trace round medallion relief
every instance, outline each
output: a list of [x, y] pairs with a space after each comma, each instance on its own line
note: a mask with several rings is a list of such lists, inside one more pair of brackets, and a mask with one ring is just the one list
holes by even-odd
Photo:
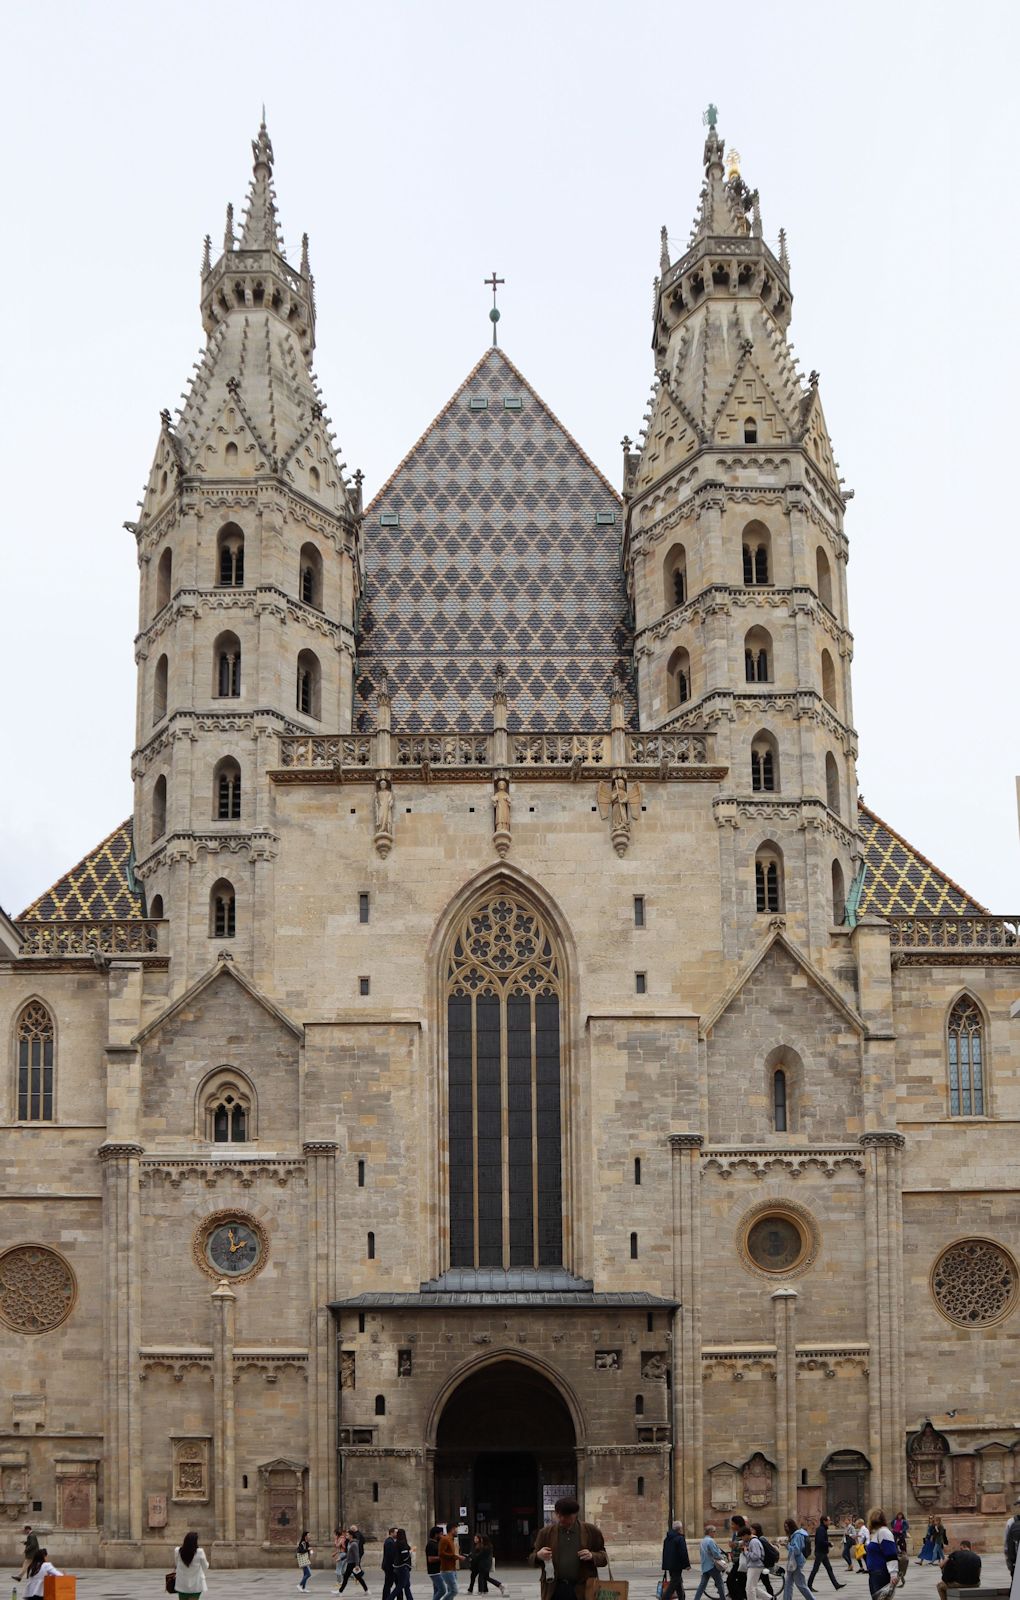
[[818, 1233], [814, 1220], [807, 1211], [791, 1202], [765, 1202], [756, 1207], [742, 1219], [737, 1238], [738, 1247], [745, 1265], [758, 1272], [770, 1276], [794, 1276], [805, 1270], [815, 1259], [818, 1247]]
[[937, 1259], [931, 1273], [931, 1291], [937, 1307], [948, 1320], [965, 1327], [984, 1326], [1000, 1321], [1015, 1307], [1018, 1291], [1018, 1272], [1016, 1264], [1009, 1252], [1000, 1245], [986, 1239], [965, 1239], [950, 1245]]
[[21, 1245], [7, 1249], [0, 1257], [0, 1320], [16, 1331], [28, 1334], [44, 1333], [58, 1327], [69, 1316], [77, 1298], [77, 1286], [73, 1271], [63, 1256], [46, 1246]]
[[268, 1254], [268, 1239], [260, 1223], [249, 1214], [233, 1211], [220, 1211], [206, 1218], [196, 1232], [193, 1248], [194, 1257], [198, 1265], [212, 1277], [243, 1281], [253, 1277], [264, 1267]]

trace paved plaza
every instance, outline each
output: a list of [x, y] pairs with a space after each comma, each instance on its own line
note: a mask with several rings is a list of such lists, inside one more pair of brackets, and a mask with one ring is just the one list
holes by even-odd
[[[78, 1573], [77, 1600], [135, 1600], [164, 1593], [162, 1572], [151, 1568], [144, 1571], [89, 1569]], [[222, 1596], [240, 1596], [254, 1591], [263, 1596], [297, 1593], [297, 1568], [213, 1570], [209, 1575], [209, 1600]], [[631, 1565], [614, 1563], [614, 1577], [630, 1580], [630, 1600], [654, 1600], [659, 1571], [648, 1565]], [[500, 1575], [508, 1587], [510, 1600], [538, 1600], [538, 1571], [523, 1567], [503, 1567]], [[934, 1600], [938, 1569], [918, 1567], [913, 1560], [907, 1583], [911, 1600]], [[1005, 1586], [1009, 1575], [1000, 1549], [993, 1553], [983, 1553], [982, 1588]], [[316, 1566], [307, 1593], [324, 1596], [337, 1592], [331, 1568]], [[848, 1600], [868, 1600], [867, 1579], [861, 1574], [848, 1575], [836, 1565], [837, 1576], [848, 1583]], [[415, 1600], [431, 1600], [431, 1583], [420, 1569], [411, 1577]], [[823, 1573], [815, 1591], [817, 1600], [828, 1600], [834, 1592]], [[379, 1600], [381, 1581], [369, 1584], [371, 1600]], [[685, 1587], [690, 1600], [697, 1583], [696, 1572]], [[467, 1593], [466, 1574], [459, 1585], [462, 1597]], [[349, 1584], [348, 1592], [359, 1600], [361, 1592]], [[51, 1551], [59, 1566], [59, 1550]], [[168, 1567], [173, 1552], [168, 1551]]]

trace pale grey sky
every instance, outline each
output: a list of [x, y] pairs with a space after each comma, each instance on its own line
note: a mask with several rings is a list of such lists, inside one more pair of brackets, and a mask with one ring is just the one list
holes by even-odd
[[127, 531], [155, 447], [161, 406], [175, 407], [201, 346], [198, 275], [204, 234], [220, 244], [226, 201], [243, 202], [261, 103], [266, 100], [284, 234], [293, 259], [308, 229], [318, 292], [317, 369], [347, 463], [362, 466], [372, 493], [462, 379], [489, 340], [487, 273], [503, 275], [501, 338], [510, 356], [616, 484], [622, 434], [638, 432], [651, 376], [650, 312], [660, 224], [685, 242], [701, 184], [702, 107], [717, 102], [722, 136], [742, 152], [744, 177], [760, 190], [766, 237], [787, 228], [795, 298], [792, 337], [804, 370], [818, 368], [829, 427], [853, 500], [847, 518], [861, 790], [869, 804], [993, 910], [1020, 912], [1020, 869], [1014, 776], [1020, 765], [1016, 680], [1017, 534], [1010, 462], [1017, 458], [1016, 204], [1018, 7], [1008, 1], [693, 6], [576, 0], [349, 4], [41, 3], [6, 6], [0, 108], [6, 236], [0, 442], [4, 472], [0, 662], [5, 731], [0, 902], [14, 914], [129, 813], [137, 606], [134, 543]]

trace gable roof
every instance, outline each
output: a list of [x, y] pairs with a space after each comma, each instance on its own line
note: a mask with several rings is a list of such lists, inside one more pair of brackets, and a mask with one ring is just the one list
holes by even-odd
[[[395, 730], [488, 728], [495, 665], [505, 664], [510, 728], [585, 729], [608, 725], [610, 680], [617, 670], [629, 673], [631, 640], [620, 560], [620, 500], [617, 493], [501, 349], [489, 349], [377, 494], [366, 511], [364, 529], [365, 590], [360, 620], [357, 726], [366, 731], [374, 725], [374, 695], [381, 666], [389, 672]], [[520, 397], [520, 410], [504, 408], [507, 397]], [[398, 526], [381, 524], [382, 516], [399, 518]], [[597, 524], [599, 512], [613, 517], [612, 523]], [[627, 716], [633, 720], [634, 706], [628, 689]]]
[[859, 807], [858, 827], [865, 870], [858, 915], [980, 915], [987, 910], [866, 805]]
[[303, 1037], [303, 1029], [261, 992], [244, 972], [237, 968], [231, 957], [222, 952], [214, 965], [137, 1034], [133, 1043], [139, 1045], [162, 1028], [181, 1011], [191, 1006], [197, 997], [221, 978], [231, 978], [258, 1004], [300, 1041]]
[[142, 893], [134, 882], [131, 869], [132, 849], [132, 823], [130, 817], [115, 829], [80, 861], [24, 910], [17, 920], [142, 920], [145, 913]]
[[707, 1037], [775, 946], [779, 946], [804, 973], [812, 984], [855, 1031], [862, 1035], [867, 1033], [866, 1024], [858, 1012], [852, 1008], [825, 976], [787, 935], [783, 928], [773, 927], [746, 964], [739, 972], [711, 1009], [701, 1020], [699, 1032], [702, 1038]]

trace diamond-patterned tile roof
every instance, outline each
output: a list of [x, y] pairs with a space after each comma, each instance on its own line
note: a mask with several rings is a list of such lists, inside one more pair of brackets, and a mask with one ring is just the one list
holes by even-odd
[[860, 805], [858, 825], [865, 871], [859, 914], [892, 915], [979, 915], [987, 910], [910, 844], [867, 806]]
[[[608, 726], [609, 683], [615, 670], [629, 673], [631, 638], [619, 558], [621, 505], [618, 495], [501, 349], [489, 350], [372, 501], [364, 521], [365, 594], [360, 621], [357, 726], [364, 731], [374, 727], [374, 698], [380, 664], [388, 668], [395, 730], [482, 729], [490, 726], [494, 667], [505, 665], [510, 728], [578, 730]], [[507, 397], [520, 397], [520, 410], [504, 409]], [[613, 524], [597, 524], [598, 513], [615, 515]], [[400, 526], [384, 526], [379, 519], [396, 515]]]
[[49, 889], [22, 912], [19, 920], [67, 920], [142, 919], [144, 915], [141, 892], [132, 887], [129, 871], [132, 843], [132, 821], [128, 818]]

